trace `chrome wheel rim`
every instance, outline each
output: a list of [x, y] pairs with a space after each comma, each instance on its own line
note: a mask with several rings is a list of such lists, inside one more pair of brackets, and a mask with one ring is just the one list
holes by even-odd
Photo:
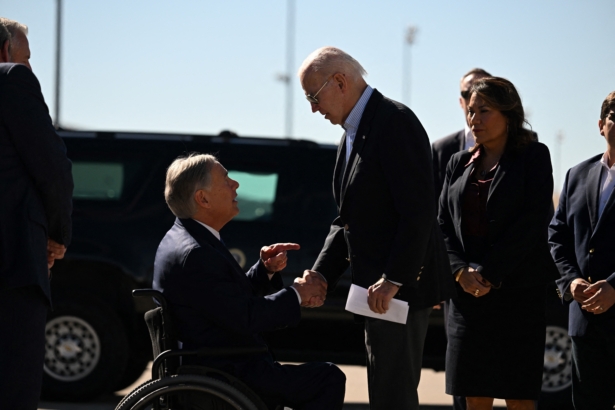
[[96, 331], [83, 319], [73, 316], [60, 316], [49, 321], [46, 325], [46, 346], [44, 368], [45, 373], [57, 380], [71, 382], [81, 380], [91, 373], [97, 365], [101, 355], [100, 342]]
[[551, 393], [561, 391], [569, 387], [572, 382], [572, 365], [571, 361], [572, 347], [572, 342], [568, 334], [566, 329], [555, 326], [547, 326], [546, 330], [546, 334], [543, 375], [542, 388], [543, 392]]

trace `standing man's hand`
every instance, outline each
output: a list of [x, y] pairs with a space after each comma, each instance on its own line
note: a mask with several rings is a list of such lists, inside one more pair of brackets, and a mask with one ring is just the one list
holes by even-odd
[[368, 288], [368, 304], [371, 310], [376, 313], [383, 314], [388, 312], [390, 300], [396, 295], [400, 287], [387, 281], [383, 277], [377, 282]]
[[47, 250], [47, 256], [48, 270], [53, 266], [56, 259], [63, 259], [67, 249], [65, 246], [58, 243], [51, 239], [48, 239]]
[[302, 278], [296, 278], [292, 286], [298, 291], [301, 298], [301, 306], [306, 307], [319, 307], [323, 305], [326, 298], [326, 293], [328, 285], [319, 272], [309, 270], [305, 270]]
[[586, 289], [592, 285], [583, 278], [577, 278], [571, 282], [570, 289], [573, 299], [579, 303], [583, 304], [588, 298], [592, 296], [595, 292], [589, 293], [585, 293]]
[[488, 280], [482, 277], [478, 270], [471, 267], [466, 267], [460, 275], [458, 281], [460, 285], [465, 292], [470, 294], [476, 297], [480, 297], [484, 296], [489, 293], [491, 289], [491, 285]]
[[581, 307], [587, 311], [596, 314], [600, 314], [605, 312], [611, 308], [615, 303], [615, 289], [605, 280], [601, 280], [586, 287], [583, 293], [588, 296], [593, 295], [586, 299]]
[[283, 270], [287, 265], [287, 250], [299, 250], [301, 245], [293, 243], [278, 243], [268, 246], [262, 247], [260, 251], [260, 257], [267, 271], [273, 273]]

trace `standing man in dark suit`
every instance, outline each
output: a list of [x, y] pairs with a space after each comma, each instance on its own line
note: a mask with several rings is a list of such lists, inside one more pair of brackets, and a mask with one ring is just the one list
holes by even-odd
[[406, 325], [365, 317], [365, 327], [370, 405], [372, 409], [419, 409], [417, 390], [420, 377], [423, 348], [431, 306], [452, 296], [454, 285], [443, 240], [436, 222], [433, 175], [428, 137], [419, 120], [409, 108], [385, 97], [366, 83], [363, 77], [366, 73], [362, 66], [348, 54], [334, 47], [324, 47], [313, 52], [303, 63], [298, 74], [313, 112], [318, 112], [335, 125], [340, 125], [346, 130], [339, 147], [333, 180], [333, 191], [339, 215], [333, 222], [323, 248], [313, 268], [333, 287], [347, 268], [351, 268], [354, 284], [368, 289], [368, 303], [371, 311], [385, 314], [393, 297], [407, 301], [410, 307]]
[[[167, 171], [165, 199], [177, 219], [160, 244], [156, 256], [154, 268], [154, 287], [163, 293], [177, 325], [178, 337], [186, 350], [206, 347], [267, 347], [260, 333], [298, 324], [301, 316], [300, 305], [322, 305], [327, 288], [320, 277], [308, 271], [292, 285], [284, 288], [280, 272], [287, 264], [286, 250], [299, 249], [298, 244], [277, 244], [261, 248], [260, 260], [245, 274], [224, 244], [218, 231], [240, 212], [236, 200], [239, 184], [228, 176], [226, 169], [212, 155], [192, 155], [174, 160]], [[268, 353], [249, 356], [204, 359], [203, 364], [231, 373], [252, 388], [272, 410], [281, 405], [308, 410], [342, 410], [345, 390], [345, 375], [332, 363], [308, 363], [301, 365], [281, 365]]]
[[561, 274], [557, 284], [564, 303], [569, 303], [569, 334], [572, 338], [573, 348], [573, 402], [576, 410], [611, 410], [615, 404], [615, 307], [615, 241], [613, 237], [615, 230], [615, 197], [613, 193], [615, 186], [615, 91], [609, 94], [602, 104], [599, 125], [600, 133], [607, 141], [607, 151], [583, 162], [568, 171], [557, 209], [549, 229], [551, 252]]
[[[491, 77], [491, 74], [481, 68], [473, 68], [462, 76], [460, 83], [460, 90], [459, 103], [464, 115], [464, 129], [437, 140], [432, 145], [432, 155], [434, 175], [435, 191], [436, 203], [439, 203], [439, 199], [445, 179], [447, 165], [451, 157], [456, 153], [462, 151], [467, 150], [475, 145], [474, 137], [470, 128], [468, 121], [468, 106], [470, 98], [470, 90], [474, 82], [480, 78]], [[459, 396], [453, 396], [453, 406], [454, 410], [466, 410], [466, 398]], [[443, 304], [444, 312], [445, 330], [448, 314], [448, 300]]]
[[36, 409], [41, 389], [45, 343], [44, 333], [47, 310], [51, 304], [49, 277], [49, 271], [55, 259], [62, 258], [71, 238], [72, 188], [71, 162], [67, 159], [65, 146], [53, 127], [38, 81], [32, 72], [29, 62], [30, 53], [26, 25], [0, 17], [0, 335], [0, 407], [9, 409]]
[[436, 201], [438, 199], [443, 186], [446, 173], [446, 167], [451, 157], [456, 153], [460, 151], [466, 150], [474, 146], [474, 137], [468, 123], [468, 105], [470, 97], [470, 90], [474, 82], [480, 78], [491, 77], [491, 74], [481, 68], [474, 68], [469, 71], [461, 78], [459, 103], [464, 115], [464, 129], [437, 140], [432, 145], [432, 154], [434, 173]]

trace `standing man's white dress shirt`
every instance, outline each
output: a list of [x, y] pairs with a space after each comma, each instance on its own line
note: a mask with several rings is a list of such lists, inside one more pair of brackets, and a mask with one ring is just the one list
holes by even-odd
[[605, 152], [600, 162], [603, 168], [601, 174], [600, 189], [599, 208], [598, 213], [599, 219], [602, 214], [607, 202], [609, 198], [612, 194], [615, 187], [615, 162], [610, 168], [608, 165], [609, 158], [607, 153]]
[[348, 116], [343, 126], [343, 127], [346, 132], [346, 164], [348, 164], [354, 141], [361, 119], [367, 103], [369, 100], [373, 92], [373, 88], [367, 85], [367, 87], [353, 109]]
[[475, 145], [475, 142], [473, 134], [470, 128], [466, 122], [464, 129], [465, 133], [464, 134], [465, 139], [464, 142], [464, 150], [467, 150], [471, 148]]

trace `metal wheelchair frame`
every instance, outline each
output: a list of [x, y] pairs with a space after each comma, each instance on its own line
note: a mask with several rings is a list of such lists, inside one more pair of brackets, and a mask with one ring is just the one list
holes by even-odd
[[256, 354], [266, 352], [267, 348], [204, 348], [197, 350], [177, 350], [177, 337], [168, 310], [166, 301], [161, 292], [151, 289], [136, 289], [132, 291], [133, 297], [152, 297], [160, 306], [145, 313], [145, 317], [150, 333], [154, 356], [151, 379], [139, 386], [123, 398], [117, 406], [115, 410], [140, 410], [144, 409], [169, 410], [267, 410], [266, 406], [255, 393], [235, 377], [221, 371], [203, 366], [180, 365], [180, 358], [189, 356], [204, 357], [218, 357]]

